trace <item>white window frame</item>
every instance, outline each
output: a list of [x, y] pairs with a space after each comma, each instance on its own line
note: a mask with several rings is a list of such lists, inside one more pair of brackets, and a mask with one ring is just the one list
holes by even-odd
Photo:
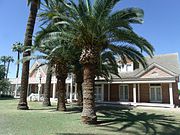
[[[125, 84], [125, 85], [119, 85], [119, 97], [119, 101], [127, 101], [125, 102], [129, 101], [129, 85]], [[125, 92], [124, 94], [125, 88], [127, 85], [128, 96], [127, 94], [127, 99], [125, 99]], [[124, 95], [123, 99], [120, 98], [121, 96], [120, 95], [121, 87], [123, 86], [123, 97]]]
[[[99, 85], [95, 85], [95, 101], [99, 102], [97, 101], [103, 101], [104, 96], [103, 93], [103, 84]], [[100, 97], [102, 99], [98, 100], [96, 98], [96, 89], [97, 87], [100, 88], [100, 92], [101, 90], [100, 94], [101, 92]]]
[[[153, 86], [149, 85], [149, 94], [150, 102], [158, 103], [162, 103], [162, 89], [161, 85], [159, 86]], [[157, 94], [156, 89], [156, 88], [160, 88], [160, 92], [161, 100], [154, 100], [154, 101], [150, 99], [152, 99], [151, 96], [151, 88], [155, 88], [155, 99], [157, 97], [156, 94]]]

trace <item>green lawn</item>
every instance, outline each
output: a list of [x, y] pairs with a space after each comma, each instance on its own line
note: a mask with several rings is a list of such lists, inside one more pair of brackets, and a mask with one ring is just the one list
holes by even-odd
[[138, 108], [130, 109], [119, 107], [97, 107], [98, 123], [97, 125], [83, 125], [80, 120], [80, 114], [81, 109], [74, 105], [68, 105], [68, 111], [64, 113], [56, 111], [56, 106], [54, 105], [48, 108], [42, 107], [41, 103], [35, 102], [30, 102], [29, 105], [31, 109], [27, 111], [17, 110], [16, 109], [18, 101], [16, 100], [0, 100], [0, 135], [59, 135], [63, 134], [68, 135], [74, 135], [79, 134], [84, 135], [88, 134], [92, 135], [96, 134], [101, 135], [108, 134], [106, 135], [121, 134], [164, 134], [180, 134], [180, 111], [176, 111], [175, 109], [162, 109]]

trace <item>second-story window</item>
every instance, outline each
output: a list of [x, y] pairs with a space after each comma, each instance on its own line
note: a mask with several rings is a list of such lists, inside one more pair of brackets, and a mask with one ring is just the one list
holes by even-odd
[[133, 64], [131, 63], [126, 64], [122, 65], [124, 64], [120, 64], [119, 71], [120, 72], [132, 72], [133, 70]]

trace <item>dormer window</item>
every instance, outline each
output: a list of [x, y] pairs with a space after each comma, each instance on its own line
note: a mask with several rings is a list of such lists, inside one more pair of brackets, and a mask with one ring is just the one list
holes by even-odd
[[122, 64], [118, 65], [121, 66], [119, 68], [119, 72], [132, 72], [133, 70], [133, 63], [128, 63], [126, 64]]

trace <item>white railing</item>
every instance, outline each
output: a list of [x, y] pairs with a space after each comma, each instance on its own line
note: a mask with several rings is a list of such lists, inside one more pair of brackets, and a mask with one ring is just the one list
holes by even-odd
[[28, 97], [28, 101], [39, 101], [39, 100], [40, 99], [41, 102], [42, 100], [43, 102], [43, 95], [41, 94], [40, 93], [40, 98], [39, 98], [39, 95], [36, 93], [31, 93]]

